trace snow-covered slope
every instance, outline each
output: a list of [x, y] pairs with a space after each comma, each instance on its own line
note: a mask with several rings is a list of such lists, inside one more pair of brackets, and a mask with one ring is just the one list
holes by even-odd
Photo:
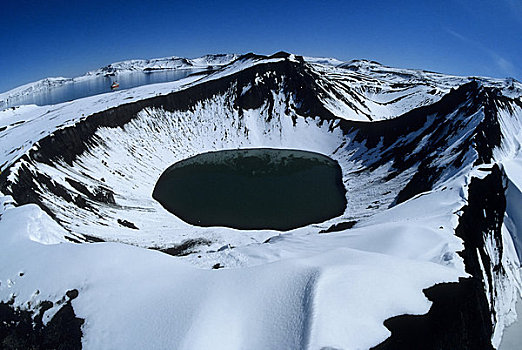
[[[338, 62], [279, 53], [269, 57], [248, 54], [219, 69], [171, 83], [152, 85], [52, 106], [25, 106], [0, 112], [0, 232], [0, 301], [35, 314], [43, 312], [42, 325], [55, 325], [66, 306], [70, 316], [83, 319], [81, 344], [87, 349], [169, 348], [182, 349], [456, 349], [484, 349], [498, 346], [504, 327], [515, 319], [514, 304], [520, 292], [520, 195], [521, 85], [513, 81], [447, 76], [435, 73], [390, 68], [368, 61]], [[222, 227], [197, 228], [176, 218], [152, 198], [153, 185], [170, 164], [206, 151], [254, 147], [302, 149], [329, 155], [341, 165], [348, 206], [340, 217], [283, 233], [269, 230], [238, 230]], [[122, 68], [159, 66], [151, 61], [133, 61]]]

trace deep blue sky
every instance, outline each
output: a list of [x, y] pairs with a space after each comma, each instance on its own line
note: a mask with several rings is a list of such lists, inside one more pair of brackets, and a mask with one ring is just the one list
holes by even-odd
[[0, 93], [22, 84], [50, 76], [76, 76], [116, 61], [135, 58], [150, 58], [168, 56], [196, 57], [208, 53], [239, 53], [252, 52], [267, 54], [282, 50], [304, 55], [335, 57], [339, 59], [369, 58], [391, 66], [417, 68], [457, 74], [502, 77], [512, 76], [522, 81], [522, 0], [346, 1], [295, 0], [283, 1], [174, 1], [95, 1], [14, 0], [2, 2], [0, 28]]

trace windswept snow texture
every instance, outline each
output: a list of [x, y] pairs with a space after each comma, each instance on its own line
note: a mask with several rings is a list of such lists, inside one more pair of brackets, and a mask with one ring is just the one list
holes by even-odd
[[[175, 82], [151, 85], [51, 106], [26, 106], [0, 111], [0, 301], [12, 301], [13, 306], [36, 311], [43, 301], [59, 301], [67, 290], [79, 291], [72, 303], [76, 317], [84, 320], [81, 339], [84, 349], [370, 349], [390, 338], [389, 345], [412, 330], [397, 329], [393, 335], [383, 322], [398, 315], [425, 315], [433, 304], [439, 310], [450, 304], [443, 296], [428, 300], [423, 291], [439, 283], [440, 290], [471, 290], [476, 298], [463, 309], [458, 329], [443, 329], [449, 348], [470, 348], [470, 343], [459, 343], [461, 333], [485, 328], [479, 344], [485, 349], [499, 345], [504, 327], [516, 319], [514, 306], [520, 292], [521, 219], [519, 199], [522, 182], [520, 151], [522, 112], [522, 85], [515, 81], [448, 76], [436, 73], [386, 67], [371, 61], [340, 62], [278, 53], [270, 57], [247, 54], [222, 67]], [[342, 216], [286, 232], [191, 226], [171, 214], [152, 198], [153, 189], [161, 173], [173, 163], [205, 152], [241, 148], [277, 148], [303, 150], [324, 154], [340, 163], [348, 206]], [[42, 315], [47, 323], [61, 306], [57, 303]], [[480, 197], [474, 189], [489, 187], [489, 196]], [[482, 319], [469, 317], [472, 311], [489, 316]], [[425, 343], [423, 349], [439, 349], [435, 343]], [[430, 316], [441, 327], [448, 321]]]

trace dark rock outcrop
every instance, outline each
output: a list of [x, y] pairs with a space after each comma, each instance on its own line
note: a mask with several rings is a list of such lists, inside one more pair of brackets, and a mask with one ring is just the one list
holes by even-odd
[[35, 312], [33, 312], [21, 309], [13, 306], [13, 300], [10, 302], [0, 302], [0, 349], [11, 350], [31, 349], [32, 350], [73, 350], [82, 348], [81, 340], [82, 334], [81, 327], [84, 322], [83, 319], [76, 317], [70, 301], [78, 296], [78, 290], [72, 290], [67, 292], [65, 302], [62, 306], [48, 323], [44, 325], [42, 319], [44, 312], [52, 307], [53, 303], [49, 301], [42, 302]]
[[[392, 333], [391, 337], [381, 344], [373, 348], [373, 350], [414, 350], [418, 349], [429, 350], [493, 350], [491, 340], [494, 327], [492, 318], [495, 314], [494, 303], [496, 299], [496, 292], [491, 288], [487, 297], [485, 283], [492, 285], [493, 273], [503, 274], [503, 266], [498, 262], [492, 262], [485, 247], [486, 239], [492, 238], [501, 259], [503, 249], [501, 231], [506, 203], [504, 192], [504, 178], [501, 170], [495, 165], [488, 176], [483, 179], [473, 178], [469, 187], [468, 205], [464, 207], [455, 233], [464, 240], [465, 249], [460, 253], [464, 260], [466, 271], [472, 277], [460, 279], [458, 283], [443, 283], [427, 289], [423, 292], [434, 303], [427, 315], [403, 315], [386, 320], [385, 325]], [[480, 264], [480, 259], [485, 267], [485, 277]], [[492, 300], [492, 307], [489, 306], [488, 297]]]

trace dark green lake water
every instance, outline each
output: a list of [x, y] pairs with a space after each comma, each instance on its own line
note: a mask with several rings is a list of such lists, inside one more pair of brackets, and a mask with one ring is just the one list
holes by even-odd
[[337, 162], [326, 156], [311, 152], [265, 148], [259, 149], [226, 150], [201, 154], [178, 162], [171, 166], [161, 175], [154, 189], [153, 196], [166, 209], [186, 222], [198, 226], [225, 226], [240, 229], [272, 229], [284, 231], [314, 223], [318, 223], [342, 214], [346, 208], [345, 189], [342, 183], [342, 172]]

